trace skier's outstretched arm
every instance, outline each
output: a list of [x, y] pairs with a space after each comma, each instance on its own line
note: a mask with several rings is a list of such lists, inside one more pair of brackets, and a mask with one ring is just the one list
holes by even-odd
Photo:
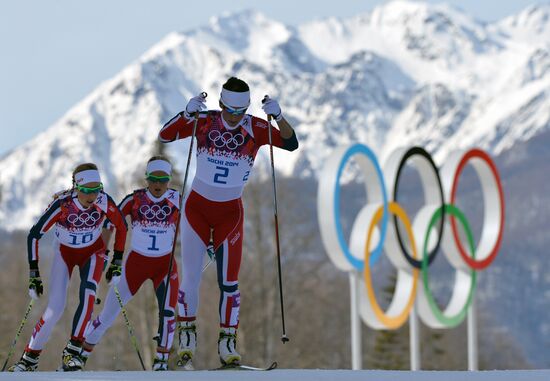
[[48, 208], [35, 225], [31, 229], [27, 237], [28, 259], [29, 263], [34, 261], [38, 262], [39, 258], [38, 247], [38, 242], [46, 231], [47, 232], [58, 220], [61, 215], [61, 204], [59, 200], [55, 200]]
[[61, 205], [60, 200], [55, 200], [48, 208], [35, 225], [30, 230], [27, 240], [28, 253], [29, 271], [29, 295], [34, 299], [38, 299], [43, 292], [43, 285], [40, 275], [38, 263], [39, 259], [39, 253], [38, 249], [39, 245], [39, 241], [45, 232], [47, 232], [58, 220], [61, 215]]
[[[115, 229], [115, 225], [107, 218], [104, 224], [102, 234], [102, 238], [104, 242], [106, 249], [106, 253], [108, 254], [110, 250], [110, 244], [113, 234], [113, 230]], [[126, 217], [130, 214], [133, 203], [133, 194], [131, 194], [126, 196], [123, 200], [118, 206], [118, 208], [122, 214], [124, 220], [126, 221]]]
[[109, 221], [114, 225], [116, 230], [114, 246], [113, 250], [115, 254], [120, 253], [121, 255], [124, 251], [127, 232], [127, 224], [125, 219], [118, 207], [110, 197], [108, 197], [108, 209], [106, 214]]
[[183, 139], [192, 135], [195, 117], [196, 114], [200, 112], [199, 117], [198, 127], [202, 126], [205, 122], [207, 117], [207, 113], [200, 113], [201, 110], [206, 109], [205, 102], [205, 93], [202, 94], [190, 99], [185, 110], [179, 113], [164, 125], [159, 133], [159, 140], [164, 143], [180, 139]]

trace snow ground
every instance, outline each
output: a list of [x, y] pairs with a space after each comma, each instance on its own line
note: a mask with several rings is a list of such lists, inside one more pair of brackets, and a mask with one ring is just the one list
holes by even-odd
[[57, 381], [73, 380], [86, 381], [105, 381], [178, 380], [193, 381], [216, 380], [231, 381], [236, 380], [240, 381], [257, 380], [289, 380], [312, 381], [366, 380], [387, 381], [399, 380], [414, 381], [433, 381], [437, 380], [454, 381], [471, 380], [475, 381], [518, 380], [525, 381], [538, 380], [550, 380], [550, 370], [512, 371], [493, 371], [471, 372], [445, 371], [419, 371], [415, 372], [403, 371], [388, 371], [366, 370], [361, 371], [341, 370], [286, 370], [282, 369], [267, 372], [229, 371], [220, 371], [216, 372], [206, 371], [182, 372], [90, 372], [68, 373], [42, 372], [19, 374], [0, 373], [0, 380]]

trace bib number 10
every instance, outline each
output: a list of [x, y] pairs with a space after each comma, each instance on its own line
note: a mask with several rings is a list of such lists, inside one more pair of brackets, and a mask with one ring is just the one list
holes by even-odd
[[91, 242], [93, 238], [93, 234], [91, 233], [86, 233], [88, 234], [80, 235], [70, 234], [71, 241], [70, 244], [74, 246], [76, 246], [86, 244]]

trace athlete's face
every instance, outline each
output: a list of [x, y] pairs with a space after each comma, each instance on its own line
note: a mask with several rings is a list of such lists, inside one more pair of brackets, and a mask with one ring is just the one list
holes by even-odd
[[244, 118], [245, 114], [245, 111], [241, 114], [234, 114], [230, 113], [224, 105], [220, 102], [220, 106], [222, 110], [222, 116], [225, 121], [230, 127], [234, 127], [238, 125], [240, 121]]
[[[167, 190], [169, 185], [169, 181], [162, 180], [163, 176], [164, 178], [170, 175], [162, 171], [155, 171], [149, 174], [155, 176], [147, 178], [148, 190], [154, 197], [158, 198], [162, 196]], [[161, 179], [155, 179], [154, 177], [160, 177]]]
[[[99, 190], [91, 193], [86, 193], [77, 189], [77, 196], [80, 203], [83, 207], [87, 208], [91, 207], [96, 200], [99, 192]], [[93, 182], [91, 183], [83, 184], [83, 187], [88, 188], [94, 188], [98, 187], [102, 184], [97, 182]]]

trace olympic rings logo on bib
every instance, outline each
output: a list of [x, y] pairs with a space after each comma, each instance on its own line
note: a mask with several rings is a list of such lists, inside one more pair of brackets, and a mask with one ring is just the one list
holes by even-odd
[[147, 205], [142, 205], [139, 209], [140, 213], [148, 220], [152, 220], [155, 219], [160, 220], [164, 220], [172, 213], [172, 209], [169, 205], [160, 206], [155, 204], [151, 206]]
[[[360, 287], [362, 295], [360, 313], [365, 323], [374, 329], [396, 329], [405, 323], [416, 299], [420, 318], [431, 328], [455, 327], [463, 320], [471, 303], [476, 285], [476, 271], [487, 268], [496, 257], [502, 240], [505, 210], [503, 190], [497, 169], [488, 154], [478, 149], [456, 151], [448, 156], [443, 166], [438, 169], [429, 153], [420, 147], [400, 148], [391, 153], [382, 167], [370, 148], [360, 144], [339, 148], [328, 158], [320, 179], [318, 191], [318, 218], [323, 243], [332, 262], [343, 271], [363, 271], [364, 287]], [[353, 157], [363, 175], [368, 202], [359, 212], [352, 227], [349, 246], [345, 239], [340, 221], [340, 178], [346, 165]], [[471, 227], [464, 214], [455, 204], [460, 176], [467, 165], [472, 167], [480, 181], [484, 204], [483, 209], [484, 215], [479, 242], [475, 244]], [[441, 311], [429, 287], [429, 268], [436, 256], [440, 247], [455, 271], [455, 280], [449, 304]], [[400, 175], [408, 163], [419, 173], [424, 195], [424, 203], [412, 220], [398, 203]], [[384, 252], [397, 271], [397, 281], [394, 294], [386, 312], [379, 306], [372, 283], [372, 267], [378, 260]], [[461, 225], [465, 238], [460, 237], [457, 223]], [[386, 190], [386, 185], [391, 186], [389, 196]], [[417, 284], [421, 273], [422, 287]], [[398, 220], [404, 228], [399, 230]]]
[[97, 222], [101, 219], [101, 215], [98, 211], [94, 211], [90, 213], [86, 212], [78, 214], [72, 213], [68, 215], [67, 220], [70, 224], [77, 228], [82, 227], [91, 227], [95, 226]]
[[234, 135], [230, 132], [227, 131], [223, 133], [218, 130], [211, 130], [208, 136], [213, 143], [218, 148], [226, 147], [231, 150], [234, 150], [243, 144], [245, 140], [244, 136], [240, 133]]

